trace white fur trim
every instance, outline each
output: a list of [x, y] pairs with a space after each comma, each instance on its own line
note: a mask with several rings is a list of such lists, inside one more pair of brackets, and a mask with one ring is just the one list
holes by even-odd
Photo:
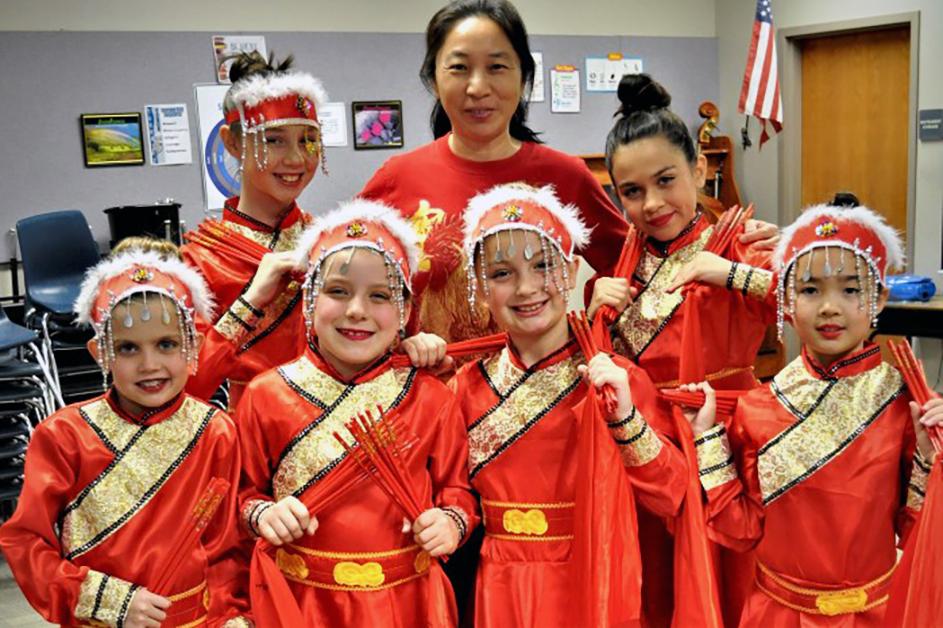
[[408, 221], [394, 208], [379, 202], [360, 198], [355, 198], [341, 204], [334, 210], [320, 218], [316, 218], [313, 225], [307, 228], [300, 237], [295, 249], [295, 259], [297, 263], [306, 266], [312, 249], [323, 234], [352, 221], [377, 222], [381, 224], [392, 233], [407, 254], [407, 260], [410, 276], [405, 278], [408, 284], [417, 271], [420, 257], [417, 234]]
[[[831, 206], [826, 204], [822, 204], [806, 208], [796, 221], [782, 230], [779, 242], [773, 254], [773, 268], [782, 268], [783, 264], [793, 261], [784, 259], [786, 254], [797, 231], [810, 225], [822, 217], [828, 216], [855, 222], [872, 231], [886, 248], [887, 270], [904, 268], [905, 260], [901, 238], [896, 230], [888, 224], [883, 217], [865, 206], [859, 206], [851, 208]], [[827, 246], [840, 246], [843, 241], [837, 239], [823, 239], [816, 243], [816, 248]]]
[[[214, 299], [202, 275], [181, 261], [163, 258], [156, 252], [131, 249], [115, 257], [104, 260], [87, 271], [78, 296], [73, 307], [79, 323], [91, 323], [94, 304], [98, 296], [101, 285], [104, 281], [128, 272], [133, 268], [139, 266], [152, 267], [163, 273], [176, 277], [189, 291], [192, 303], [188, 304], [203, 320], [211, 320], [214, 306]], [[147, 291], [147, 286], [142, 284], [142, 290], [134, 290], [129, 292]], [[116, 295], [121, 299], [128, 295]]]
[[[485, 214], [496, 206], [506, 204], [513, 201], [528, 201], [541, 206], [558, 219], [567, 231], [572, 243], [572, 250], [563, 252], [568, 259], [572, 257], [575, 250], [583, 249], [589, 244], [591, 231], [585, 224], [577, 207], [571, 204], [562, 204], [556, 194], [553, 186], [549, 185], [539, 188], [526, 187], [519, 184], [502, 184], [472, 198], [465, 211], [464, 240], [464, 248], [469, 258], [475, 245], [480, 239], [478, 226]], [[491, 232], [510, 229], [527, 229], [536, 231], [536, 225], [529, 227], [521, 222], [509, 222], [505, 225], [488, 231]]]
[[328, 96], [321, 82], [309, 74], [302, 72], [285, 72], [267, 75], [255, 74], [234, 84], [230, 89], [229, 95], [234, 103], [243, 107], [254, 107], [263, 101], [276, 99], [295, 94], [305, 97], [314, 102], [316, 110], [319, 114], [323, 106], [328, 100]]

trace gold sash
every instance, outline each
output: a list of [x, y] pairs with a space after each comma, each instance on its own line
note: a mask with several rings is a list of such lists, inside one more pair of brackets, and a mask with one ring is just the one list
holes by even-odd
[[322, 412], [290, 441], [282, 452], [273, 480], [273, 490], [276, 501], [288, 495], [299, 496], [336, 466], [347, 454], [334, 435], [335, 431], [351, 440], [345, 425], [358, 412], [375, 409], [378, 404], [387, 410], [398, 405], [410, 390], [415, 377], [416, 369], [389, 369], [372, 380], [357, 384], [346, 384], [336, 380], [316, 367], [305, 355], [293, 362], [278, 368], [279, 372], [293, 390]]
[[582, 361], [582, 354], [577, 354], [546, 368], [534, 371], [524, 371], [513, 365], [506, 347], [501, 353], [486, 360], [483, 364], [483, 373], [492, 389], [499, 395], [499, 401], [483, 415], [473, 422], [468, 428], [469, 454], [469, 474], [472, 479], [487, 465], [528, 431], [578, 386], [582, 378], [576, 368]]
[[810, 476], [846, 449], [903, 391], [902, 378], [897, 370], [885, 363], [859, 374], [832, 380], [815, 378], [809, 374], [800, 357], [796, 359], [775, 377], [772, 383], [772, 390], [780, 402], [798, 420], [758, 449], [758, 473], [764, 504], [768, 504]]
[[102, 399], [81, 407], [79, 411], [84, 419], [115, 454], [114, 460], [97, 478], [77, 495], [64, 509], [60, 537], [66, 560], [72, 560], [94, 548], [122, 527], [149, 502], [166, 483], [193, 449], [216, 410], [203, 402], [188, 397], [177, 412], [161, 422], [148, 426], [135, 425], [122, 418]]
[[628, 305], [614, 325], [617, 338], [631, 353], [637, 359], [661, 332], [684, 301], [682, 289], [668, 294], [667, 289], [681, 268], [702, 251], [714, 228], [708, 226], [695, 241], [665, 258], [661, 258], [644, 251], [635, 274], [646, 284], [635, 300]]

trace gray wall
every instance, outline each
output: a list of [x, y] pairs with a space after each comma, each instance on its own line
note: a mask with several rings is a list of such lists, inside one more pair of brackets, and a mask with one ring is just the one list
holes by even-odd
[[[214, 81], [209, 32], [16, 32], [0, 32], [0, 108], [4, 121], [0, 128], [0, 227], [6, 231], [22, 216], [72, 207], [84, 211], [100, 243], [109, 240], [103, 209], [109, 206], [144, 203], [171, 196], [183, 205], [182, 216], [191, 227], [202, 218], [204, 204], [193, 84]], [[402, 99], [407, 151], [431, 139], [427, 116], [432, 102], [416, 77], [424, 46], [421, 34], [321, 33], [268, 32], [264, 33], [270, 51], [295, 53], [296, 66], [320, 77], [334, 101]], [[693, 127], [699, 122], [695, 109], [702, 100], [718, 100], [717, 40], [710, 37], [605, 37], [536, 35], [531, 38], [532, 49], [544, 52], [545, 69], [564, 62], [583, 69], [583, 58], [618, 51], [644, 58], [645, 70], [659, 78], [675, 96], [675, 108]], [[78, 118], [81, 113], [142, 111], [145, 104], [189, 103], [194, 164], [183, 166], [137, 166], [88, 169], [83, 164]], [[617, 104], [614, 93], [583, 93], [581, 114], [549, 114], [549, 84], [546, 102], [532, 104], [530, 123], [551, 146], [576, 154], [601, 152]], [[328, 148], [329, 177], [318, 176], [299, 201], [303, 207], [317, 213], [356, 193], [391, 151], [355, 151], [350, 147]], [[3, 238], [0, 259], [12, 255], [12, 238]]]

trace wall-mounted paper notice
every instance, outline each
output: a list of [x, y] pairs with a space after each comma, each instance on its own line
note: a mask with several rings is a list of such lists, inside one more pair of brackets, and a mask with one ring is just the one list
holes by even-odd
[[642, 59], [635, 58], [631, 59], [622, 57], [621, 53], [612, 53], [604, 58], [587, 57], [585, 61], [586, 67], [586, 89], [590, 92], [616, 92], [621, 78], [627, 74], [640, 74], [643, 70]]
[[574, 66], [562, 65], [557, 65], [550, 71], [551, 91], [551, 113], [580, 113], [580, 83], [579, 72]]
[[145, 119], [147, 127], [147, 144], [150, 163], [156, 165], [188, 164], [192, 162], [192, 153], [189, 121], [186, 104], [145, 105]]
[[529, 101], [532, 102], [545, 102], [544, 69], [542, 52], [531, 52], [535, 63], [535, 71], [533, 85]]
[[229, 84], [229, 70], [235, 56], [244, 52], [258, 51], [263, 57], [267, 57], [266, 45], [264, 36], [234, 36], [216, 35], [212, 37], [216, 70], [217, 74], [216, 79], [218, 83]]
[[346, 109], [344, 102], [333, 102], [329, 103], [325, 103], [318, 112], [318, 117], [321, 127], [321, 134], [323, 145], [327, 147], [334, 146], [348, 146]]

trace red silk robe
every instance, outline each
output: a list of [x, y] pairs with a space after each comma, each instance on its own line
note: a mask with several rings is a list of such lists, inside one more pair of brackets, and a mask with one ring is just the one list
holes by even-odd
[[[301, 285], [298, 279], [286, 277], [277, 296], [262, 311], [255, 311], [238, 298], [249, 286], [257, 270], [257, 265], [192, 241], [181, 248], [181, 253], [188, 264], [201, 272], [216, 300], [216, 321], [197, 321], [198, 330], [206, 336], [200, 352], [198, 373], [188, 381], [187, 392], [207, 400], [227, 378], [230, 382], [230, 410], [235, 408], [246, 384], [255, 376], [268, 369], [291, 360], [302, 352], [306, 336], [301, 307]], [[285, 214], [277, 227], [273, 229], [235, 210], [238, 205], [238, 197], [227, 201], [220, 224], [233, 233], [250, 240], [272, 252], [281, 252], [293, 250], [300, 235], [312, 219], [295, 205]]]
[[[527, 369], [510, 346], [495, 356], [462, 367], [451, 383], [463, 408], [469, 436], [469, 468], [473, 486], [480, 495], [486, 531], [477, 576], [475, 611], [476, 626], [572, 626], [568, 613], [575, 583], [570, 561], [575, 514], [576, 457], [578, 420], [575, 408], [586, 398], [587, 388], [576, 367], [585, 361], [574, 341]], [[641, 370], [618, 358], [618, 363], [628, 370], [635, 409], [628, 418], [608, 424], [638, 499], [654, 511], [669, 517], [677, 511], [685, 490], [686, 466], [680, 452], [659, 434], [663, 428], [650, 381]], [[618, 617], [609, 616], [614, 625], [635, 625], [639, 619], [638, 581], [615, 584], [611, 594], [622, 606]], [[636, 599], [627, 599], [632, 590]]]
[[[679, 384], [679, 368], [685, 310], [682, 290], [669, 294], [666, 289], [683, 266], [704, 249], [713, 228], [703, 216], [698, 216], [679, 236], [665, 247], [648, 240], [638, 264], [629, 277], [633, 286], [639, 290], [636, 299], [628, 305], [611, 328], [614, 350], [630, 359], [646, 371], [657, 388], [673, 388]], [[775, 276], [769, 271], [769, 253], [741, 245], [735, 241], [729, 257], [740, 264], [730, 289], [708, 286], [699, 289], [706, 291], [700, 316], [702, 359], [706, 377], [716, 389], [749, 389], [759, 384], [753, 374], [753, 365], [767, 327], [776, 320]], [[674, 593], [672, 560], [673, 542], [663, 519], [643, 508], [638, 515], [645, 573], [643, 585], [645, 623], [649, 626], [667, 626], [671, 622]], [[751, 565], [748, 559], [719, 549], [722, 606], [728, 625], [734, 625], [749, 586]], [[672, 426], [667, 432], [677, 438]]]
[[[401, 437], [412, 443], [406, 455], [411, 479], [423, 503], [449, 509], [463, 520], [467, 532], [477, 523], [475, 502], [467, 481], [467, 449], [462, 421], [453, 396], [435, 376], [413, 368], [392, 368], [387, 357], [348, 380], [342, 377], [316, 352], [309, 348], [301, 357], [252, 380], [236, 413], [243, 453], [243, 477], [240, 495], [242, 524], [255, 535], [259, 515], [272, 503], [292, 494], [305, 503], [305, 492], [328, 475], [347, 455], [333, 435], [336, 431], [351, 441], [344, 425], [357, 412], [379, 406], [396, 409], [401, 421]], [[275, 557], [309, 625], [388, 626], [448, 626], [456, 624], [455, 604], [449, 584], [440, 566], [415, 544], [412, 533], [402, 533], [404, 513], [372, 480], [364, 479], [324, 510], [313, 512], [320, 524], [315, 534], [278, 548]]]
[[[894, 367], [882, 362], [879, 347], [871, 344], [825, 369], [805, 352], [781, 371], [769, 385], [753, 390], [740, 400], [730, 431], [721, 424], [696, 439], [701, 478], [707, 497], [708, 527], [716, 541], [738, 551], [754, 548], [757, 561], [756, 578], [741, 619], [742, 626], [795, 627], [827, 626], [842, 627], [881, 626], [890, 576], [896, 561], [895, 534], [906, 535], [921, 508], [928, 467], [915, 453], [915, 438], [902, 377]], [[733, 463], [732, 453], [736, 453], [739, 465]]]
[[173, 602], [163, 626], [181, 626], [206, 621], [210, 607], [223, 609], [211, 624], [245, 609], [232, 598], [226, 575], [216, 574], [215, 561], [237, 545], [236, 491], [239, 475], [239, 456], [234, 425], [227, 415], [190, 396], [180, 395], [170, 406], [133, 418], [120, 410], [109, 394], [62, 409], [43, 421], [34, 431], [26, 456], [24, 485], [16, 512], [0, 529], [0, 546], [22, 591], [32, 606], [48, 621], [67, 626], [116, 625], [123, 620], [137, 587], [153, 588], [186, 522], [213, 476], [229, 480], [231, 489], [198, 542], [176, 571], [168, 596]]

